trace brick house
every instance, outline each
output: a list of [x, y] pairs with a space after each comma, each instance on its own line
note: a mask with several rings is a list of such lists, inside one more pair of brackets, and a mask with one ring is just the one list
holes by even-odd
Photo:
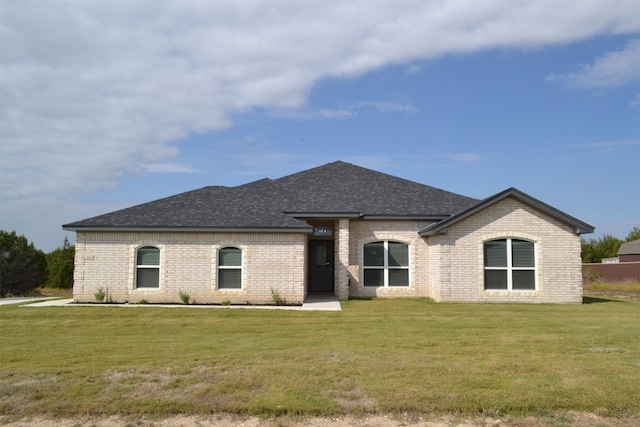
[[300, 304], [308, 293], [323, 293], [343, 299], [362, 297], [429, 297], [437, 301], [480, 302], [582, 303], [580, 234], [593, 232], [593, 227], [512, 187], [485, 200], [478, 200], [339, 161], [273, 180], [265, 179], [234, 187], [211, 186], [65, 225], [63, 229], [77, 232], [74, 286], [74, 300], [91, 303], [97, 290], [104, 287], [111, 302], [146, 300], [155, 303], [180, 303], [180, 291], [187, 292], [194, 303], [272, 304], [272, 290], [289, 303]]

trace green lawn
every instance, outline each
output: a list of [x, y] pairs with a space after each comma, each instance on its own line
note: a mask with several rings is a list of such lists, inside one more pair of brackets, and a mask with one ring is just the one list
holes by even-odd
[[469, 415], [486, 414], [539, 415], [568, 410], [586, 411], [626, 417], [640, 416], [640, 303], [590, 299], [582, 305], [440, 304], [424, 299], [376, 299], [345, 301], [342, 312], [308, 312], [272, 310], [89, 307], [20, 308], [16, 306], [0, 306], [0, 415], [19, 417], [42, 414], [62, 416], [109, 414], [165, 416], [178, 413], [201, 414], [224, 412], [266, 415], [328, 415], [341, 413], [392, 412]]

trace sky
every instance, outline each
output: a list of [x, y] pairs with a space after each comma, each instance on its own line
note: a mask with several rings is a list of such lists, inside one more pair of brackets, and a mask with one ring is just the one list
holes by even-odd
[[0, 229], [23, 235], [47, 253], [76, 238], [60, 225], [210, 185], [236, 186], [267, 177], [272, 179], [340, 160], [482, 200], [512, 186], [597, 228], [587, 239], [609, 234], [622, 239], [640, 223], [640, 0], [624, 0], [344, 1], [239, 1], [0, 0]]

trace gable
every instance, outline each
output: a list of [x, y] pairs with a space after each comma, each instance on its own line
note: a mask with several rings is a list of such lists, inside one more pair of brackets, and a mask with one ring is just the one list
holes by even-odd
[[512, 198], [570, 227], [575, 234], [593, 233], [594, 227], [575, 218], [518, 190], [514, 188], [509, 189], [483, 200], [467, 209], [461, 211], [439, 222], [430, 225], [424, 228], [419, 231], [420, 235], [427, 236], [446, 233], [448, 228], [459, 222], [475, 215], [503, 200], [508, 198]]

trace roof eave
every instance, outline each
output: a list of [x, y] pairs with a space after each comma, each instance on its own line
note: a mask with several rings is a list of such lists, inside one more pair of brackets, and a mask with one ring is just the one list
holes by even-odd
[[309, 226], [303, 227], [150, 227], [108, 226], [82, 226], [64, 225], [62, 230], [76, 232], [164, 232], [195, 233], [223, 233], [227, 232], [232, 233], [302, 233], [309, 234], [313, 232], [313, 227]]
[[359, 212], [283, 212], [284, 214], [289, 215], [294, 218], [347, 218], [351, 219], [363, 217], [363, 214]]
[[427, 221], [440, 221], [449, 217], [448, 215], [397, 215], [375, 214], [363, 214], [363, 219], [382, 220], [411, 220], [418, 221], [416, 220]]

